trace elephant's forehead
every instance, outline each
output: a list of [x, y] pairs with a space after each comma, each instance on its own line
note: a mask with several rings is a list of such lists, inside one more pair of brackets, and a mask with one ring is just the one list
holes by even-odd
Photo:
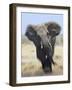
[[34, 26], [34, 28], [38, 35], [46, 35], [48, 31], [46, 27], [47, 26], [40, 24], [42, 25], [38, 25]]

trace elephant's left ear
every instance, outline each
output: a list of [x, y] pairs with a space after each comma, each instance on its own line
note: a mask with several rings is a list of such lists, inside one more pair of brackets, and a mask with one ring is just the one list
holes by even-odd
[[54, 36], [59, 35], [61, 30], [61, 26], [58, 24], [54, 22], [48, 22], [50, 23], [46, 23], [45, 26], [46, 26], [48, 31], [50, 35]]

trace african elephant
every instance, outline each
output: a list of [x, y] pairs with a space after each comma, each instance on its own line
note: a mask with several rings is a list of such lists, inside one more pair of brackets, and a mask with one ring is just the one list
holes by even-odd
[[29, 38], [28, 39], [32, 41], [36, 47], [37, 58], [39, 59], [42, 65], [42, 67], [45, 73], [50, 72], [52, 72], [52, 64], [54, 64], [53, 57], [54, 52], [54, 48], [56, 40], [56, 36], [59, 35], [59, 34], [61, 30], [61, 29], [60, 25], [54, 22], [49, 22], [47, 23], [35, 25], [28, 25], [25, 35]]

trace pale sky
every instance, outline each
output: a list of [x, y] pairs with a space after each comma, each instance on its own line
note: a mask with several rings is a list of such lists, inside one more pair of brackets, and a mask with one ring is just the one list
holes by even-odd
[[[48, 22], [52, 21], [58, 23], [61, 27], [62, 29], [63, 27], [63, 15], [61, 14], [55, 14], [45, 13], [47, 14], [43, 13], [28, 13], [22, 12], [21, 15], [21, 24], [22, 36], [26, 31], [26, 29], [29, 24], [39, 24]], [[63, 33], [63, 30], [61, 30], [61, 33]]]

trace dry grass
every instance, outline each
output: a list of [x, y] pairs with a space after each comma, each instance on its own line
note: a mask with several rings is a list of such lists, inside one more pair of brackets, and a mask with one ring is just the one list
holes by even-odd
[[53, 71], [54, 72], [45, 74], [42, 69], [41, 63], [40, 62], [36, 57], [36, 50], [34, 44], [32, 43], [28, 44], [24, 43], [22, 45], [22, 55], [21, 68], [21, 75], [22, 77], [31, 76], [37, 76], [50, 75], [62, 75], [63, 73], [63, 51], [61, 50], [63, 50], [62, 46], [55, 46], [55, 49], [54, 60], [56, 63], [57, 64], [52, 66], [53, 70]]

